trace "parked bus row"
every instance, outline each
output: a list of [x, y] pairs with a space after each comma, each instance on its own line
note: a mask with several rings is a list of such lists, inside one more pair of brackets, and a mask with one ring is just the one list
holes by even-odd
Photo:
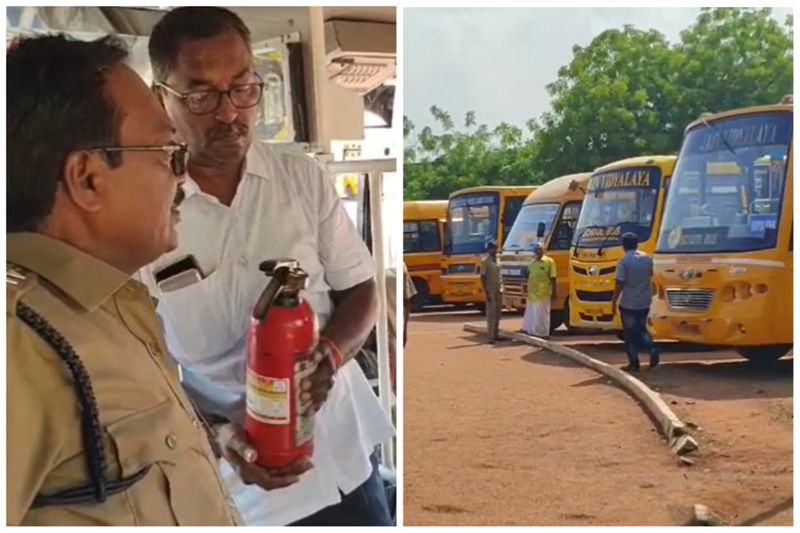
[[[749, 359], [775, 359], [789, 352], [792, 344], [793, 199], [792, 195], [792, 96], [775, 105], [760, 106], [704, 115], [687, 127], [679, 155], [638, 156], [617, 161], [589, 172], [558, 177], [539, 187], [481, 187], [452, 192], [446, 207], [443, 202], [406, 202], [404, 257], [420, 294], [416, 309], [430, 303], [483, 304], [485, 298], [480, 282], [479, 262], [488, 242], [494, 240], [501, 249], [503, 307], [523, 311], [527, 294], [525, 266], [533, 259], [533, 245], [540, 242], [558, 266], [557, 299], [553, 302], [551, 326], [619, 332], [621, 324], [611, 310], [616, 264], [623, 255], [621, 236], [629, 231], [638, 234], [641, 250], [655, 257], [654, 299], [648, 325], [657, 337], [709, 345], [732, 346]], [[427, 241], [420, 229], [424, 221], [414, 216], [435, 205], [436, 212], [430, 215]], [[433, 251], [434, 233], [442, 247]]]

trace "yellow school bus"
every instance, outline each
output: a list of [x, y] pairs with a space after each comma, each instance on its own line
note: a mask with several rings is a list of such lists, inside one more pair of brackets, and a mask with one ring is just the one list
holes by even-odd
[[508, 235], [525, 199], [536, 187], [483, 186], [459, 190], [449, 196], [445, 244], [441, 270], [444, 302], [452, 304], [476, 304], [481, 306], [486, 302], [480, 279], [479, 264], [487, 249], [487, 243], [491, 240], [495, 240], [500, 248]]
[[656, 246], [668, 184], [677, 157], [661, 155], [635, 157], [611, 163], [595, 170], [589, 181], [570, 256], [570, 325], [574, 327], [620, 331], [621, 327], [619, 312], [612, 321], [611, 304], [615, 283], [616, 264], [623, 255], [621, 235], [630, 231], [639, 235], [639, 249], [651, 255]]
[[448, 201], [412, 201], [404, 202], [403, 211], [403, 255], [404, 261], [417, 291], [417, 295], [411, 299], [412, 310], [419, 311], [427, 305], [438, 302], [441, 297], [440, 269], [444, 236], [444, 229]]
[[527, 298], [527, 284], [526, 267], [533, 259], [533, 245], [538, 242], [543, 244], [547, 255], [555, 261], [557, 270], [557, 296], [551, 307], [551, 329], [555, 330], [566, 322], [569, 327], [569, 256], [571, 244], [578, 221], [590, 173], [581, 173], [562, 176], [549, 181], [528, 195], [507, 238], [504, 242], [500, 259], [503, 307], [524, 311]]
[[793, 245], [792, 98], [787, 96], [780, 104], [739, 109], [702, 117], [687, 127], [671, 185], [655, 256], [655, 296], [650, 316], [653, 330], [660, 336], [688, 342], [735, 347], [741, 355], [753, 360], [774, 360], [787, 353], [793, 344]]

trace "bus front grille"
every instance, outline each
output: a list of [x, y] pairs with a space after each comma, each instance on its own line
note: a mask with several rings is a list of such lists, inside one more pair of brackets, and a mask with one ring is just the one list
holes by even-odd
[[668, 303], [671, 309], [704, 311], [709, 309], [713, 298], [713, 290], [701, 289], [667, 289], [666, 292]]
[[613, 297], [613, 291], [592, 292], [590, 291], [576, 290], [576, 294], [577, 298], [581, 301], [590, 302], [611, 302]]

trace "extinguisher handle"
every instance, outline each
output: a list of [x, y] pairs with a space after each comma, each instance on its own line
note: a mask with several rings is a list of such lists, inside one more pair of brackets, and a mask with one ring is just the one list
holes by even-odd
[[293, 269], [298, 267], [298, 262], [295, 260], [287, 258], [283, 259], [279, 259], [269, 260], [264, 261], [259, 264], [259, 270], [264, 273], [268, 276], [272, 276], [276, 270], [280, 266], [287, 266]]

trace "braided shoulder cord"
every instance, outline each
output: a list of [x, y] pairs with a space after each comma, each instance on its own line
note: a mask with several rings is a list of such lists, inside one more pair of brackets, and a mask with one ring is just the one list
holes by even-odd
[[107, 495], [107, 481], [105, 476], [106, 460], [101, 428], [99, 420], [97, 404], [90, 378], [81, 360], [68, 341], [40, 315], [24, 303], [18, 301], [16, 311], [20, 319], [30, 327], [46, 342], [53, 348], [66, 365], [72, 378], [75, 391], [78, 398], [82, 413], [81, 421], [83, 441], [87, 454], [87, 465], [94, 488], [95, 499], [99, 502], [105, 502]]

